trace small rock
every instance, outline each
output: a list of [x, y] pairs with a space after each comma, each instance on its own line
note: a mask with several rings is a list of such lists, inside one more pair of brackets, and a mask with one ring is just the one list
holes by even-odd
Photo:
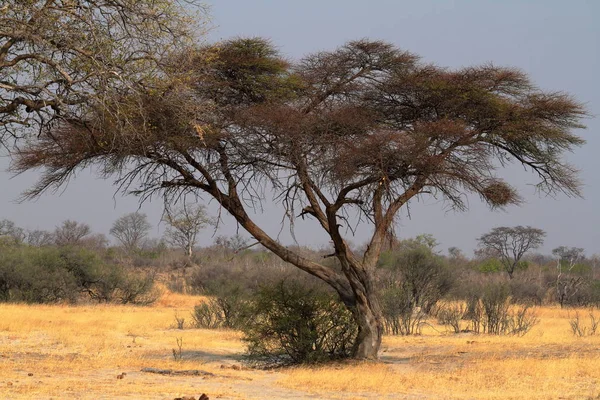
[[198, 400], [209, 400], [209, 397], [205, 394], [203, 393], [199, 398]]
[[119, 374], [118, 376], [117, 374], [117, 379], [123, 379], [124, 377], [124, 375], [123, 374]]
[[29, 377], [33, 376], [33, 373], [28, 373], [28, 376], [31, 376]]
[[237, 365], [232, 365], [231, 369], [232, 368], [234, 370], [241, 370], [241, 366]]
[[7, 386], [11, 387], [12, 385], [13, 387], [13, 383], [11, 382], [7, 382]]

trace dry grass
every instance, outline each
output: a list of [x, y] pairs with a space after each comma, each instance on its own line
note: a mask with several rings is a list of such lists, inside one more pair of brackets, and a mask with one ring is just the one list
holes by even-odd
[[[219, 367], [222, 361], [243, 351], [239, 333], [228, 331], [213, 331], [192, 329], [176, 330], [175, 313], [191, 322], [191, 310], [202, 298], [168, 294], [154, 307], [142, 307], [103, 305], [74, 307], [69, 306], [0, 305], [0, 398], [110, 398], [126, 397], [137, 398], [174, 398], [170, 394], [197, 393], [197, 379], [173, 378], [138, 373], [144, 367], [167, 369], [201, 369], [223, 375]], [[177, 337], [183, 340], [183, 359], [176, 363], [171, 350], [177, 347]], [[247, 372], [226, 370], [228, 375], [235, 374], [242, 376]], [[116, 376], [122, 372], [128, 373], [126, 379], [117, 380]]]
[[382, 357], [384, 363], [331, 366], [320, 368], [297, 368], [290, 371], [279, 383], [286, 387], [297, 388], [308, 387], [315, 391], [337, 391], [360, 394], [378, 393], [383, 396], [393, 394], [398, 397], [473, 399], [575, 399], [600, 398], [600, 336], [581, 338], [574, 337], [569, 328], [569, 320], [576, 314], [574, 310], [545, 307], [536, 310], [540, 322], [524, 337], [475, 335], [469, 334], [440, 334], [441, 327], [435, 325], [424, 329], [422, 336], [384, 338]]
[[[203, 298], [166, 293], [153, 307], [109, 306], [46, 306], [0, 305], [0, 398], [21, 399], [75, 398], [104, 399], [172, 399], [178, 396], [206, 393], [212, 398], [233, 399], [252, 399], [275, 398], [299, 399], [307, 397], [355, 399], [372, 398], [435, 398], [480, 399], [521, 398], [526, 399], [564, 398], [568, 399], [595, 398], [600, 394], [600, 337], [577, 338], [570, 332], [568, 320], [574, 316], [574, 311], [546, 308], [537, 310], [540, 323], [523, 338], [441, 334], [439, 326], [425, 328], [422, 337], [385, 337], [381, 363], [349, 363], [316, 368], [298, 368], [272, 372], [252, 370], [222, 369], [221, 364], [238, 365], [243, 346], [238, 332], [191, 329], [176, 330], [175, 314], [185, 318], [188, 325], [193, 307]], [[215, 377], [163, 376], [139, 372], [144, 367], [184, 369], [200, 369], [214, 373]], [[183, 361], [174, 361], [172, 353], [178, 337], [183, 341]], [[115, 377], [122, 372], [128, 373], [123, 380]]]

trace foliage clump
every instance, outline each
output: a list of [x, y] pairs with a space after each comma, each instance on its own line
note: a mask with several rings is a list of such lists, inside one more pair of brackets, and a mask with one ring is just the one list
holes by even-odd
[[443, 258], [435, 254], [430, 247], [418, 243], [395, 254], [393, 263], [382, 267], [383, 282], [381, 294], [385, 330], [389, 333], [405, 335], [418, 334], [424, 320], [439, 300], [448, 293], [453, 284], [453, 278], [450, 270]]
[[488, 284], [480, 294], [469, 299], [467, 303], [467, 310], [464, 317], [470, 321], [472, 331], [476, 333], [485, 333], [495, 335], [512, 335], [523, 336], [534, 326], [539, 322], [536, 315], [532, 312], [529, 305], [525, 305], [515, 309], [512, 305], [510, 293], [508, 285], [498, 284]]
[[39, 248], [20, 246], [4, 249], [0, 254], [0, 300], [8, 302], [46, 303], [68, 302], [73, 303], [84, 300], [102, 302], [115, 302], [123, 304], [146, 304], [151, 303], [158, 298], [154, 286], [154, 275], [127, 271], [121, 266], [101, 258], [93, 252], [80, 248], [63, 247], [45, 247]]
[[250, 318], [242, 328], [248, 348], [248, 361], [265, 366], [271, 366], [295, 364], [308, 364], [351, 357], [357, 332], [357, 327], [349, 310], [331, 294], [316, 288], [308, 288], [298, 283], [281, 280], [277, 285], [262, 288], [254, 295], [249, 307]]

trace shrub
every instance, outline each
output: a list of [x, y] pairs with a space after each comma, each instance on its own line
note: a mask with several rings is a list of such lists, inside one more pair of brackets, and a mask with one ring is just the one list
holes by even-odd
[[440, 306], [437, 310], [437, 317], [438, 323], [445, 326], [447, 330], [451, 330], [455, 333], [461, 332], [461, 321], [464, 317], [467, 311], [467, 310], [463, 304], [451, 304]]
[[527, 333], [538, 321], [537, 317], [531, 311], [530, 307], [525, 305], [513, 310], [508, 286], [504, 284], [488, 284], [481, 295], [471, 297], [467, 303], [467, 312], [464, 317], [470, 319], [472, 326], [472, 330], [476, 333], [486, 333], [496, 335], [516, 335], [521, 336]]
[[192, 316], [195, 322], [196, 327], [201, 328], [210, 329], [225, 328], [238, 329], [242, 327], [247, 317], [247, 301], [238, 291], [227, 295], [222, 295], [218, 297], [212, 297], [205, 302], [195, 306], [193, 315]]
[[508, 282], [512, 302], [522, 304], [530, 304], [541, 305], [548, 290], [554, 282], [552, 280], [553, 277], [548, 274], [544, 274], [540, 277], [533, 279], [529, 276], [521, 276], [517, 279], [513, 279]]
[[0, 253], [0, 301], [23, 301], [33, 303], [50, 303], [64, 301], [75, 302], [83, 298], [91, 299], [101, 302], [118, 301], [125, 303], [146, 304], [156, 299], [156, 294], [153, 290], [153, 276], [141, 273], [137, 274], [128, 273], [121, 267], [112, 263], [103, 261], [97, 254], [85, 249], [65, 247], [61, 248], [45, 247], [41, 248], [25, 247], [17, 247]]
[[[452, 286], [454, 281], [452, 274], [443, 258], [433, 253], [430, 248], [423, 246], [409, 248], [399, 253], [395, 262], [392, 266], [386, 268], [388, 273], [386, 289], [402, 287], [393, 295], [391, 291], [389, 296], [396, 296], [400, 302], [409, 302], [404, 306], [409, 306], [415, 309], [419, 309], [427, 314], [444, 295], [448, 293]], [[389, 306], [393, 304], [387, 302]]]
[[581, 320], [578, 311], [575, 315], [575, 318], [569, 321], [572, 333], [576, 336], [580, 337], [591, 336], [596, 335], [600, 322], [600, 318], [595, 315], [591, 309], [589, 315], [589, 325], [585, 325], [583, 321]]
[[380, 279], [383, 283], [381, 293], [381, 299], [382, 311], [385, 323], [385, 329], [388, 334], [403, 335], [419, 334], [426, 315], [430, 313], [436, 304], [451, 288], [454, 280], [446, 263], [443, 258], [433, 253], [429, 247], [418, 245], [413, 245], [398, 253], [394, 262], [390, 264], [389, 253], [387, 262], [381, 264]]
[[381, 298], [382, 311], [384, 319], [384, 326], [386, 333], [394, 335], [405, 335], [420, 334], [422, 325], [426, 315], [416, 304], [409, 291], [403, 284], [399, 287], [394, 287], [386, 289], [382, 291]]
[[494, 273], [503, 272], [504, 268], [501, 262], [496, 258], [487, 258], [482, 261], [477, 267], [478, 271], [485, 273]]
[[192, 316], [193, 319], [197, 328], [212, 329], [216, 329], [222, 327], [224, 323], [224, 319], [220, 309], [213, 299], [209, 299], [208, 301], [195, 306]]
[[247, 353], [249, 361], [267, 366], [308, 363], [313, 363], [349, 357], [357, 334], [357, 328], [353, 320], [352, 315], [344, 305], [332, 295], [316, 288], [285, 280], [282, 280], [274, 285], [262, 288], [255, 293], [250, 304], [249, 310], [251, 317], [243, 327], [244, 339], [248, 346]]
[[65, 268], [64, 261], [60, 256], [60, 252], [56, 249], [35, 249], [20, 247], [0, 253], [0, 278], [2, 285], [2, 296], [4, 301], [21, 301], [31, 303], [49, 303], [63, 301], [75, 301], [78, 291], [76, 280]]
[[117, 288], [115, 296], [121, 304], [126, 304], [147, 305], [153, 303], [160, 297], [160, 292], [154, 287], [154, 274], [149, 273], [126, 273], [123, 277]]

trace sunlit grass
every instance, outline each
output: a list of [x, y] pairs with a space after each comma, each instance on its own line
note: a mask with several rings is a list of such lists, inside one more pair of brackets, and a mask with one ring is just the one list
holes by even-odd
[[[432, 320], [424, 327], [422, 336], [384, 337], [380, 363], [343, 363], [311, 368], [305, 367], [273, 371], [222, 369], [221, 365], [239, 364], [244, 348], [240, 333], [236, 331], [191, 329], [191, 311], [204, 297], [175, 294], [165, 291], [160, 300], [151, 307], [109, 305], [55, 306], [0, 304], [0, 398], [13, 399], [47, 398], [166, 399], [206, 392], [212, 397], [251, 399], [268, 398], [303, 397], [352, 399], [401, 398], [405, 396], [413, 398], [499, 399], [509, 398], [570, 399], [594, 398], [600, 394], [600, 336], [579, 338], [570, 333], [569, 322], [576, 312], [553, 307], [535, 309], [540, 321], [525, 337], [474, 335], [470, 333], [450, 334]], [[181, 370], [198, 369], [214, 373], [215, 377], [163, 376], [139, 372], [144, 367]], [[175, 360], [171, 351], [177, 347], [177, 339], [182, 339], [182, 361]], [[186, 319], [186, 329], [176, 329], [175, 315]], [[122, 381], [115, 377], [122, 372], [128, 373]], [[587, 316], [587, 310], [579, 310], [581, 318]]]
[[442, 365], [437, 363], [417, 362], [409, 367], [383, 364], [359, 364], [340, 367], [306, 368], [293, 369], [279, 383], [285, 386], [296, 388], [308, 388], [315, 393], [323, 392], [376, 393], [383, 395], [393, 393], [399, 396], [420, 394], [424, 397], [467, 399], [547, 399], [566, 398], [579, 399], [592, 397], [600, 393], [598, 382], [600, 375], [600, 358], [598, 354], [590, 356], [575, 355], [564, 358], [542, 359], [532, 359], [525, 357], [504, 359], [492, 357], [471, 359], [464, 363], [459, 360], [448, 360]]
[[[283, 386], [293, 388], [309, 388], [313, 392], [378, 393], [382, 395], [417, 395], [425, 398], [488, 399], [576, 399], [595, 398], [600, 395], [600, 336], [580, 338], [574, 336], [570, 330], [569, 321], [577, 311], [550, 307], [534, 309], [541, 321], [524, 337], [476, 335], [468, 333], [446, 334], [443, 327], [436, 325], [434, 321], [424, 328], [422, 336], [394, 337], [385, 337], [383, 342], [382, 363], [364, 363], [313, 368], [293, 368], [278, 382]], [[581, 316], [587, 315], [588, 310], [579, 310]]]

